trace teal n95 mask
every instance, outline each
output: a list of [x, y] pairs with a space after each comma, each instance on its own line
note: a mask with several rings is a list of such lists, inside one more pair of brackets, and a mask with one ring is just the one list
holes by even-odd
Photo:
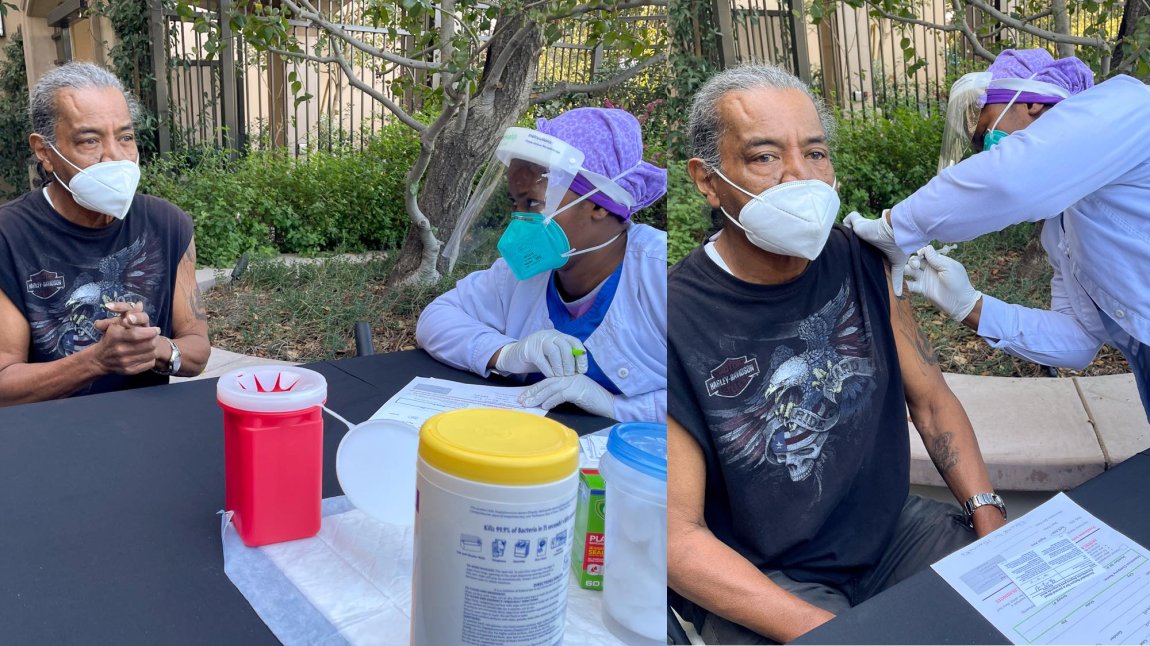
[[[601, 249], [615, 241], [622, 233], [618, 234], [605, 242], [582, 250], [573, 250], [566, 233], [554, 217], [536, 213], [515, 212], [498, 242], [498, 250], [518, 280], [526, 280], [541, 273], [561, 268], [567, 263], [569, 258]], [[556, 214], [587, 198], [592, 193], [588, 193], [561, 209]]]
[[47, 142], [53, 151], [79, 172], [66, 184], [53, 173], [57, 180], [73, 197], [78, 204], [86, 209], [122, 220], [130, 209], [140, 177], [140, 169], [137, 162], [124, 160], [101, 162], [82, 169], [66, 158], [51, 142]]
[[799, 180], [781, 183], [756, 195], [735, 184], [716, 169], [716, 174], [733, 187], [752, 198], [741, 209], [737, 220], [720, 207], [726, 217], [745, 232], [749, 241], [757, 247], [773, 253], [813, 260], [822, 252], [840, 207], [840, 201], [835, 188], [820, 180]]

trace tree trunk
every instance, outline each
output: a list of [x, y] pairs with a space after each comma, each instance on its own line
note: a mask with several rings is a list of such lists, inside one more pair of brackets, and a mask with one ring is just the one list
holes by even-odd
[[[435, 142], [429, 165], [424, 175], [418, 201], [421, 209], [430, 222], [441, 244], [449, 238], [466, 203], [476, 176], [484, 162], [489, 159], [504, 131], [515, 124], [527, 107], [536, 76], [538, 60], [542, 50], [542, 40], [538, 29], [520, 17], [503, 18], [500, 32], [487, 52], [487, 60], [478, 90], [448, 123]], [[423, 248], [414, 225], [409, 231], [393, 273], [397, 280], [409, 280], [419, 266]], [[493, 76], [488, 74], [493, 64], [507, 52], [507, 64]], [[437, 265], [440, 275], [446, 268], [442, 257]], [[528, 33], [516, 35], [522, 25], [528, 25]]]
[[[1053, 31], [1060, 34], [1068, 36], [1072, 35], [1068, 10], [1067, 0], [1052, 0], [1051, 5], [1053, 13]], [[1067, 43], [1056, 43], [1056, 50], [1059, 58], [1069, 57], [1075, 55], [1075, 48], [1073, 44]]]
[[[1128, 49], [1134, 46], [1130, 43], [1125, 43], [1127, 39], [1133, 39], [1140, 25], [1150, 14], [1150, 3], [1146, 0], [1127, 0], [1124, 10], [1116, 42], [1118, 43], [1114, 50], [1111, 67], [1116, 73], [1126, 71], [1123, 66], [1131, 66], [1132, 61], [1125, 60], [1130, 53]], [[1145, 40], [1145, 34], [1141, 37]], [[1142, 81], [1148, 81], [1144, 77]]]

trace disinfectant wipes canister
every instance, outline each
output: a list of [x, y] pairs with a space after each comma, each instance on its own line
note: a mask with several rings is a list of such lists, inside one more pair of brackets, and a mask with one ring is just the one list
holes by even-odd
[[416, 646], [559, 644], [563, 638], [572, 536], [577, 494], [578, 441], [575, 432], [552, 420], [520, 411], [493, 409], [466, 409], [443, 413], [430, 418], [421, 428], [418, 452], [411, 643]]

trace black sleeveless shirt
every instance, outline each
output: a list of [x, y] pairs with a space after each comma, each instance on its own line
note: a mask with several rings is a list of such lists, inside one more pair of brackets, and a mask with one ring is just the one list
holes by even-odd
[[674, 267], [669, 275], [669, 413], [698, 441], [706, 462], [705, 519], [711, 532], [762, 570], [780, 570], [796, 580], [840, 586], [876, 563], [893, 531], [909, 489], [909, 446], [904, 391], [890, 320], [889, 297], [882, 258], [873, 248], [861, 245], [853, 233], [836, 225], [821, 255], [796, 279], [780, 285], [754, 285], [735, 278], [716, 265], [700, 246]]
[[[31, 333], [28, 363], [54, 361], [97, 343], [101, 335], [93, 323], [109, 315], [103, 304], [112, 301], [142, 302], [152, 325], [160, 328], [163, 335], [171, 337], [172, 302], [178, 265], [192, 238], [193, 228], [191, 218], [177, 207], [156, 197], [137, 194], [126, 217], [103, 228], [90, 228], [73, 223], [56, 212], [39, 189], [19, 197], [0, 207], [0, 288], [28, 321]], [[89, 394], [168, 383], [168, 377], [149, 371], [134, 376], [105, 375], [73, 395]]]

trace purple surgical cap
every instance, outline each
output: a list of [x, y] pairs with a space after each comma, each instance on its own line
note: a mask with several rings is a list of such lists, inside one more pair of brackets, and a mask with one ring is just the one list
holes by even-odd
[[[1063, 87], [1071, 96], [1093, 87], [1093, 71], [1076, 57], [1067, 57], [1055, 60], [1049, 52], [1044, 49], [1037, 48], [1025, 50], [1003, 50], [987, 70], [992, 73], [992, 81], [1006, 78], [1029, 79]], [[1061, 101], [1063, 97], [1039, 92], [1023, 91], [1017, 98], [1017, 103], [1033, 103], [1054, 104]], [[1018, 90], [992, 87], [986, 93], [985, 104], [1001, 104], [1010, 102]]]
[[[628, 170], [627, 174], [614, 181], [633, 197], [634, 206], [630, 207], [616, 202], [599, 190], [586, 199], [624, 220], [658, 200], [667, 190], [667, 171], [643, 161], [643, 146], [640, 125], [637, 119], [626, 110], [588, 107], [571, 110], [549, 120], [539, 119], [536, 126], [538, 131], [555, 137], [579, 149], [585, 156], [582, 166], [587, 170], [613, 179]], [[596, 187], [580, 173], [573, 179], [570, 190], [580, 196], [590, 193]]]

